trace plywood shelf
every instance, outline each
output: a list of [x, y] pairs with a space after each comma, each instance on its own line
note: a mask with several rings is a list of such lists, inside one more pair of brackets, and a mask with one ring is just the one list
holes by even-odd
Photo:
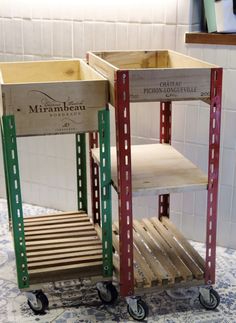
[[[179, 192], [202, 190], [207, 189], [207, 176], [191, 162], [170, 145], [166, 144], [152, 144], [150, 145], [143, 145], [131, 146], [132, 166], [132, 187], [134, 196], [141, 195], [163, 194]], [[113, 184], [116, 190], [117, 188], [116, 151], [115, 147], [111, 147], [112, 178]], [[99, 153], [99, 149], [93, 149], [92, 152], [94, 158], [97, 163], [100, 163]]]
[[55, 280], [94, 276], [102, 276], [102, 244], [87, 214], [80, 212], [68, 212], [51, 215], [28, 217], [24, 218], [27, 263], [30, 280], [30, 285], [39, 283], [56, 281]]
[[[162, 217], [161, 221], [154, 217], [150, 219], [143, 219], [139, 221], [135, 220], [133, 224], [134, 248], [134, 269], [135, 287], [138, 288], [162, 287], [167, 288], [175, 284], [182, 283], [182, 284], [194, 281], [202, 282], [204, 275], [204, 260], [171, 222], [167, 217]], [[119, 264], [119, 232], [118, 225], [116, 222], [113, 226], [113, 245], [115, 249], [117, 257], [117, 261]]]

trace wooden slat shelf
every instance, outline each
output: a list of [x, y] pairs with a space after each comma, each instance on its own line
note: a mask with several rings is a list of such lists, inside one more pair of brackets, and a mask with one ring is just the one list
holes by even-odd
[[[164, 287], [173, 286], [173, 284], [194, 282], [198, 281], [201, 282], [204, 277], [204, 261], [202, 258], [171, 222], [167, 217], [162, 217], [162, 221], [159, 221], [158, 218], [143, 219], [139, 221], [135, 220], [133, 225], [134, 245], [134, 269], [135, 287], [137, 288]], [[113, 226], [113, 245], [115, 249], [117, 258], [115, 262], [119, 263], [119, 232], [118, 225], [116, 222]], [[99, 231], [100, 230], [97, 226], [95, 230]]]
[[[148, 145], [143, 145], [131, 146], [132, 166], [132, 187], [134, 196], [141, 195], [163, 194], [179, 192], [203, 190], [207, 188], [207, 176], [191, 162], [187, 159], [170, 145], [166, 144], [152, 144]], [[115, 147], [111, 147], [112, 180], [114, 187], [117, 188], [116, 157], [116, 151]], [[93, 149], [92, 152], [93, 156], [97, 163], [100, 163], [99, 153], [99, 149]]]
[[212, 33], [208, 33], [194, 32], [192, 33], [186, 33], [185, 36], [185, 43], [199, 44], [203, 44], [222, 45], [236, 45], [236, 33], [232, 34], [226, 34]]
[[[134, 243], [134, 266], [135, 287], [139, 288], [162, 287], [167, 288], [179, 283], [188, 283], [197, 281], [201, 282], [204, 277], [204, 261], [201, 257], [191, 245], [176, 228], [167, 217], [162, 217], [161, 221], [154, 217], [150, 219], [135, 220], [133, 225]], [[113, 226], [113, 245], [117, 255], [119, 255], [119, 229], [116, 222]], [[119, 256], [117, 257], [116, 262], [119, 263]]]
[[68, 279], [92, 276], [102, 276], [102, 244], [87, 214], [79, 212], [68, 212], [50, 215], [29, 217], [25, 217], [24, 221], [25, 227], [26, 250], [27, 256], [27, 263], [31, 285], [39, 283], [55, 281], [61, 279]]

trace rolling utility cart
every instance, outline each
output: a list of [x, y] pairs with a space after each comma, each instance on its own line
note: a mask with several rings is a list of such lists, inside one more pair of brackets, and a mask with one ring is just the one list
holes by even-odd
[[[142, 300], [139, 295], [157, 290], [189, 286], [199, 286], [199, 300], [206, 309], [215, 309], [219, 303], [219, 296], [212, 286], [215, 282], [217, 198], [218, 192], [219, 157], [222, 78], [222, 69], [218, 67], [169, 50], [159, 50], [157, 51], [129, 51], [89, 52], [87, 56], [89, 65], [99, 72], [109, 80], [110, 90], [110, 102], [115, 108], [116, 136], [116, 148], [111, 148], [112, 183], [118, 194], [119, 214], [119, 221], [113, 225], [113, 245], [119, 257], [117, 264], [120, 281], [120, 288], [121, 296], [126, 297], [129, 313], [134, 319], [141, 320], [148, 315], [148, 307]], [[201, 100], [209, 104], [210, 121], [209, 132], [209, 152], [208, 175], [206, 175], [191, 162], [171, 146], [171, 102], [184, 100]], [[173, 192], [185, 192], [198, 190], [207, 190], [208, 201], [207, 205], [206, 236], [206, 258], [204, 261], [169, 219], [169, 194]], [[130, 105], [134, 102], [160, 102], [160, 144], [131, 146], [130, 119]], [[159, 196], [159, 216], [140, 220], [133, 219], [132, 208], [132, 196], [150, 195], [155, 194]], [[94, 148], [93, 155], [97, 163], [101, 163], [101, 157], [98, 150]]]
[[[107, 187], [107, 181], [102, 182], [103, 191], [102, 201], [107, 203], [106, 211], [102, 210], [102, 218], [106, 217], [102, 228], [105, 239], [101, 242], [93, 226], [100, 223], [98, 166], [91, 160], [91, 181], [93, 200], [93, 222], [87, 215], [86, 155], [86, 132], [89, 132], [90, 148], [97, 146], [98, 136], [98, 122], [97, 113], [99, 116], [101, 129], [108, 112], [100, 109], [106, 107], [108, 95], [108, 81], [81, 60], [69, 60], [64, 61], [5, 63], [0, 64], [1, 78], [1, 89], [0, 104], [2, 137], [9, 219], [9, 225], [13, 232], [18, 285], [21, 290], [25, 292], [28, 299], [28, 304], [35, 313], [43, 313], [48, 306], [48, 300], [42, 289], [42, 283], [76, 278], [80, 279], [89, 278], [97, 285], [99, 297], [106, 303], [111, 303], [117, 298], [117, 292], [112, 283], [112, 244], [107, 246], [106, 233], [111, 236], [110, 201], [110, 181]], [[76, 134], [76, 157], [78, 192], [78, 211], [31, 217], [23, 217], [17, 149], [17, 137], [58, 134], [72, 134]], [[106, 147], [110, 147], [109, 138], [109, 132], [102, 130], [101, 140], [103, 149], [102, 153], [106, 157]], [[108, 168], [107, 177], [108, 182], [110, 167], [107, 163]]]

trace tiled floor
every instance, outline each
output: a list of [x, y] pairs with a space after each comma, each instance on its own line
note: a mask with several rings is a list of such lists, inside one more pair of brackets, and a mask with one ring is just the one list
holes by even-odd
[[[60, 323], [97, 322], [132, 322], [127, 313], [126, 304], [121, 300], [114, 306], [107, 307], [101, 304], [94, 289], [87, 286], [87, 281], [81, 288], [78, 281], [59, 283], [56, 285], [47, 285], [44, 290], [48, 295], [50, 304], [50, 308], [45, 315], [33, 315], [27, 304], [25, 296], [17, 289], [14, 255], [11, 236], [8, 230], [6, 201], [0, 199], [0, 311], [0, 323], [14, 323], [40, 322], [47, 323], [51, 322]], [[149, 306], [149, 316], [146, 322], [191, 323], [221, 323], [236, 322], [236, 250], [220, 248], [217, 249], [217, 280], [216, 289], [221, 297], [221, 302], [218, 308], [214, 311], [208, 311], [203, 308], [196, 297], [198, 293], [196, 288], [191, 288], [188, 290], [179, 290], [171, 293], [161, 292], [159, 294], [149, 295], [143, 298]], [[24, 205], [24, 214], [33, 215], [31, 214], [49, 213], [52, 211], [43, 208], [28, 205]], [[194, 243], [197, 250], [204, 256], [204, 246], [199, 243]]]

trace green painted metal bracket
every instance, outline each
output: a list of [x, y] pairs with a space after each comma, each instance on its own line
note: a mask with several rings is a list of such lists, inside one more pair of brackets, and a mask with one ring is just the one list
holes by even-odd
[[17, 150], [16, 134], [15, 127], [14, 116], [2, 116], [2, 131], [4, 146], [4, 153], [5, 169], [7, 168], [8, 195], [12, 224], [14, 241], [17, 275], [19, 289], [23, 289], [29, 287], [29, 278], [27, 266], [26, 248], [25, 243], [24, 226], [23, 217], [22, 202], [20, 184], [19, 170]]
[[108, 109], [98, 112], [99, 132], [100, 161], [101, 192], [101, 205], [102, 227], [102, 234], [103, 256], [103, 277], [112, 277], [113, 273], [113, 263], [112, 230], [112, 218], [111, 195], [111, 173], [110, 150], [110, 113]]
[[78, 206], [78, 210], [82, 210], [86, 212], [87, 212], [87, 182], [86, 161], [86, 137], [85, 133], [81, 134], [76, 134], [76, 156], [77, 176], [77, 194]]

